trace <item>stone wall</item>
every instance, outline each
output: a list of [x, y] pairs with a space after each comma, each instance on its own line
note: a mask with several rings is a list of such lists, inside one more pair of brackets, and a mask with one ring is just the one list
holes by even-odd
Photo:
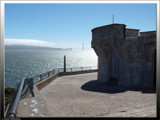
[[119, 64], [119, 59], [117, 55], [117, 54], [114, 49], [112, 49], [111, 56], [111, 77], [114, 78], [119, 79], [120, 77], [120, 69], [119, 71], [120, 68], [120, 64], [119, 66], [120, 62]]
[[128, 37], [138, 37], [139, 35], [139, 30], [137, 29], [132, 29], [126, 28], [125, 31], [125, 36]]
[[156, 36], [156, 31], [148, 31], [144, 32], [140, 32], [140, 36], [146, 36], [144, 37], [152, 36]]
[[92, 47], [95, 51], [98, 57], [98, 80], [105, 82], [106, 82], [112, 78], [117, 78], [118, 80], [118, 84], [122, 86], [137, 87], [153, 87], [154, 78], [154, 74], [155, 70], [154, 71], [155, 58], [154, 60], [156, 45], [156, 36], [155, 31], [141, 33], [141, 36], [139, 36], [139, 30], [135, 29], [126, 29], [124, 24], [112, 24], [110, 25], [104, 26], [93, 29], [92, 30]]

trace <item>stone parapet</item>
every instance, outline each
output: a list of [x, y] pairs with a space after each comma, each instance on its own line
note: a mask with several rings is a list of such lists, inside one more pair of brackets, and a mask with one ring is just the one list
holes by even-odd
[[132, 29], [126, 28], [125, 31], [125, 36], [128, 37], [138, 37], [139, 35], [139, 29]]
[[101, 39], [116, 38], [124, 38], [125, 36], [125, 25], [123, 24], [110, 24], [112, 25], [103, 26], [92, 29], [92, 40], [95, 41]]
[[151, 36], [156, 36], [156, 31], [147, 31], [145, 32], [140, 32], [140, 36], [148, 37]]

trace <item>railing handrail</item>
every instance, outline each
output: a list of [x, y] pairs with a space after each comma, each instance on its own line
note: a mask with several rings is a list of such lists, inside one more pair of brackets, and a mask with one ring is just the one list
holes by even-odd
[[[46, 74], [49, 72], [54, 71], [52, 70], [57, 70], [59, 74], [59, 72], [58, 69], [63, 69], [65, 68], [57, 68], [53, 69], [49, 71], [39, 74], [36, 75], [29, 78], [37, 77], [41, 75]], [[73, 68], [82, 68], [95, 67], [99, 67], [97, 66], [88, 66], [84, 67], [70, 67], [65, 69], [71, 69], [73, 70]], [[84, 71], [84, 70], [83, 69], [83, 71]]]
[[96, 66], [87, 66], [83, 67], [70, 67], [65, 69], [77, 68], [83, 68], [94, 67], [98, 67]]
[[21, 94], [23, 88], [24, 82], [26, 78], [27, 77], [24, 77], [21, 82], [20, 86], [19, 86], [17, 94], [11, 109], [9, 115], [9, 117], [16, 117], [16, 112], [18, 104]]

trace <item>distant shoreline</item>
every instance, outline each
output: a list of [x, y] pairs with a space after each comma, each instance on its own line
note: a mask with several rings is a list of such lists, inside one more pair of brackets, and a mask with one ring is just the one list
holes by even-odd
[[16, 45], [5, 45], [5, 50], [72, 50], [72, 48], [54, 48], [48, 47], [34, 46], [30, 46]]

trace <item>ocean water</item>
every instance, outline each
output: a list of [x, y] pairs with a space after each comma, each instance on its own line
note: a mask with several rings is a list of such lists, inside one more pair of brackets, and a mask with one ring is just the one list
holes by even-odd
[[16, 87], [18, 83], [22, 80], [23, 77], [32, 77], [39, 74], [52, 70], [56, 68], [63, 68], [64, 62], [64, 54], [66, 57], [66, 68], [76, 67], [80, 67], [97, 66], [97, 62], [98, 58], [94, 51], [95, 50], [83, 50], [85, 51], [79, 50], [66, 51], [64, 50], [22, 50], [24, 51], [16, 50], [6, 50], [5, 53], [5, 88], [10, 87]]

